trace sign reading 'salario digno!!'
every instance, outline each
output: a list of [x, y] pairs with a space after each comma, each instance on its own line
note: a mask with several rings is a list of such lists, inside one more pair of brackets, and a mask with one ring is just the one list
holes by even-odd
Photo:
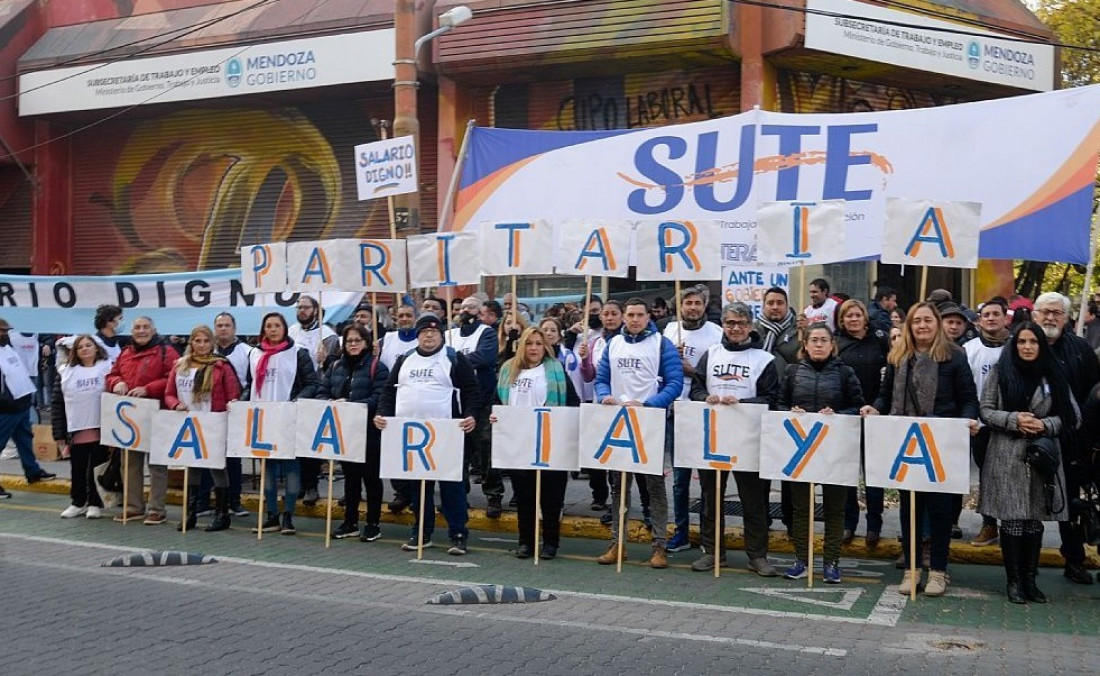
[[334, 35], [113, 62], [51, 69], [25, 73], [20, 76], [19, 112], [23, 116], [59, 112], [132, 106], [145, 104], [192, 100], [351, 83], [393, 79], [394, 37], [392, 28], [372, 31]]

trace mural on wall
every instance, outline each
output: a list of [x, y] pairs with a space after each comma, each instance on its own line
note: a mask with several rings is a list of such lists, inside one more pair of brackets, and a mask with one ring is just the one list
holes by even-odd
[[385, 201], [357, 202], [352, 157], [354, 145], [379, 139], [368, 112], [359, 104], [348, 102], [304, 105], [279, 109], [192, 109], [126, 124], [80, 139], [74, 154], [74, 220], [77, 240], [95, 244], [74, 250], [74, 271], [86, 274], [161, 272], [232, 267], [239, 261], [238, 247], [255, 242], [377, 235], [389, 227]]

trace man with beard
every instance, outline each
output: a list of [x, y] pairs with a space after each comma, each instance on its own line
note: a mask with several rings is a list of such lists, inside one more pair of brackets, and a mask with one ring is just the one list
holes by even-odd
[[[980, 333], [978, 337], [966, 342], [964, 346], [978, 392], [981, 393], [988, 374], [1000, 358], [1004, 346], [1010, 335], [1008, 328], [1007, 302], [1002, 297], [994, 297], [981, 306], [979, 315]], [[970, 543], [974, 546], [989, 546], [999, 543], [997, 519], [990, 516], [982, 515], [983, 524], [978, 534]], [[982, 424], [975, 436], [971, 437], [971, 449], [973, 458], [980, 471], [983, 466], [990, 436], [990, 428]], [[961, 510], [961, 500], [957, 509]], [[958, 514], [954, 522], [958, 524]]]
[[[409, 304], [403, 304], [396, 311], [396, 331], [388, 332], [381, 340], [381, 344], [376, 343], [374, 349], [380, 362], [391, 372], [397, 359], [417, 347], [417, 338], [415, 329], [416, 317], [415, 308]], [[388, 503], [388, 510], [393, 513], [400, 513], [412, 503], [411, 482], [404, 480], [390, 480], [391, 486], [395, 493], [394, 499]], [[443, 318], [437, 317], [441, 322]]]
[[[11, 327], [7, 320], [0, 319], [0, 449], [13, 438], [28, 484], [55, 478], [54, 474], [47, 472], [40, 467], [34, 455], [30, 412], [33, 402], [35, 386], [19, 355], [12, 346], [10, 337]], [[0, 487], [0, 498], [9, 499], [12, 495]]]
[[[721, 341], [723, 333], [719, 326], [706, 320], [706, 310], [709, 300], [709, 291], [705, 285], [701, 284], [683, 289], [680, 301], [680, 320], [668, 322], [663, 329], [663, 335], [675, 345], [679, 353], [684, 377], [684, 387], [679, 399], [687, 400], [696, 365], [707, 350]], [[674, 534], [667, 544], [668, 552], [673, 553], [690, 549], [688, 534], [690, 522], [689, 504], [692, 469], [673, 466], [673, 500]], [[666, 426], [665, 449], [670, 458], [674, 460], [675, 446], [672, 413], [672, 408]]]
[[[339, 338], [332, 328], [320, 322], [320, 309], [317, 299], [306, 295], [301, 295], [297, 304], [296, 311], [297, 324], [289, 326], [288, 335], [300, 349], [304, 349], [309, 353], [316, 368], [319, 372], [329, 355], [336, 355], [339, 349]], [[314, 506], [319, 499], [318, 486], [320, 473], [323, 463], [319, 458], [299, 458], [302, 491], [300, 496], [305, 506]]]
[[487, 499], [486, 516], [491, 519], [501, 516], [504, 487], [501, 472], [492, 468], [488, 417], [492, 409], [489, 405], [496, 387], [497, 373], [498, 341], [495, 331], [479, 319], [484, 304], [476, 297], [471, 296], [464, 299], [459, 307], [458, 327], [446, 331], [446, 344], [465, 356], [475, 371], [481, 397], [476, 418], [476, 429], [465, 438], [466, 463], [479, 469], [482, 477], [482, 491]]
[[[1095, 353], [1084, 339], [1066, 331], [1071, 303], [1068, 297], [1056, 292], [1047, 292], [1036, 298], [1033, 318], [1041, 327], [1069, 385], [1075, 401], [1080, 410], [1084, 410], [1090, 390], [1100, 381], [1100, 364]], [[1084, 533], [1079, 523], [1075, 502], [1079, 499], [1082, 485], [1089, 481], [1088, 452], [1090, 441], [1085, 434], [1072, 434], [1073, 442], [1062, 445], [1062, 460], [1066, 484], [1065, 500], [1070, 507], [1068, 521], [1058, 522], [1062, 543], [1061, 552], [1065, 560], [1064, 577], [1077, 584], [1092, 584], [1092, 577], [1085, 569]]]

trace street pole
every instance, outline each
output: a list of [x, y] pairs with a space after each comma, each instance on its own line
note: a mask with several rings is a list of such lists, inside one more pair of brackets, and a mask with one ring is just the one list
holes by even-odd
[[[395, 0], [394, 19], [395, 38], [394, 87], [395, 100], [393, 130], [394, 137], [412, 136], [416, 155], [415, 161], [419, 181], [419, 157], [422, 151], [419, 135], [420, 128], [417, 109], [418, 69], [416, 61], [415, 45], [417, 37], [415, 0]], [[420, 232], [420, 197], [418, 191], [395, 196], [394, 219], [398, 231]]]

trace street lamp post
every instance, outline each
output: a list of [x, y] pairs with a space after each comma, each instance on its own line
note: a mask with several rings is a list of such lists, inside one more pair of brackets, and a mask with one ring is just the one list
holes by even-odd
[[[416, 12], [414, 0], [395, 0], [394, 26], [395, 30], [394, 92], [395, 96], [395, 114], [393, 127], [394, 137], [413, 136], [417, 157], [417, 175], [419, 180], [419, 157], [422, 150], [419, 137], [419, 122], [417, 112], [418, 69], [417, 58], [420, 48], [429, 41], [451, 30], [472, 17], [472, 12], [467, 6], [457, 6], [440, 15], [439, 20], [440, 27], [420, 37], [416, 37]], [[394, 218], [397, 230], [420, 232], [420, 202], [419, 191], [395, 196]]]

